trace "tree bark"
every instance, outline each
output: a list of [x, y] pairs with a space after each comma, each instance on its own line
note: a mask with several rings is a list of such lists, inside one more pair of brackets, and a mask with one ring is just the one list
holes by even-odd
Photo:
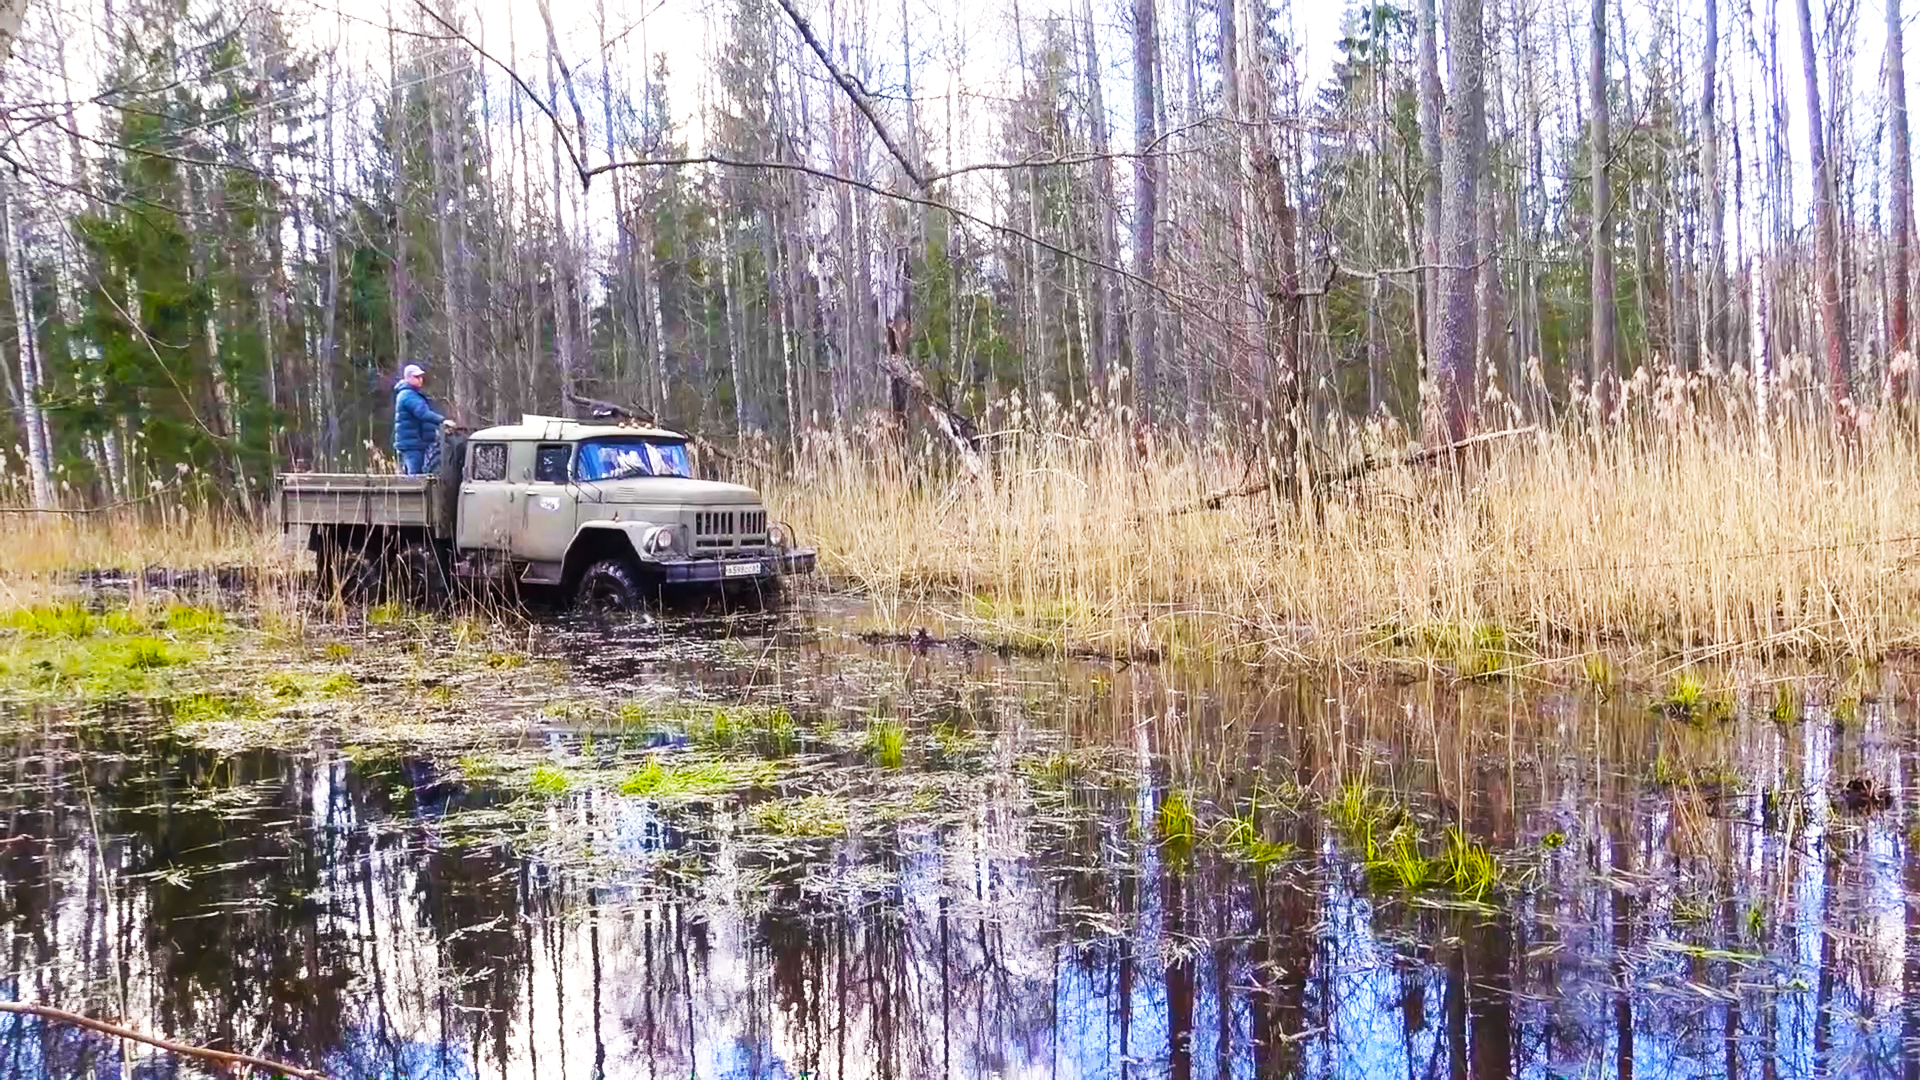
[[1723, 190], [1720, 176], [1718, 120], [1716, 115], [1719, 33], [1717, 0], [1706, 0], [1703, 84], [1700, 112], [1700, 178], [1708, 236], [1706, 256], [1706, 316], [1703, 322], [1703, 351], [1709, 363], [1726, 359], [1727, 283], [1725, 268], [1725, 244]]
[[1841, 296], [1834, 203], [1836, 187], [1831, 162], [1827, 157], [1824, 129], [1825, 120], [1817, 74], [1817, 48], [1813, 30], [1809, 0], [1795, 0], [1802, 43], [1803, 75], [1807, 105], [1806, 121], [1810, 168], [1814, 178], [1815, 272], [1817, 278], [1823, 361], [1828, 391], [1836, 408], [1844, 407], [1852, 398], [1851, 371], [1845, 310]]
[[[1886, 68], [1890, 164], [1890, 223], [1891, 242], [1888, 295], [1890, 348], [1895, 354], [1912, 351], [1909, 290], [1913, 205], [1911, 155], [1905, 84], [1903, 30], [1899, 0], [1886, 0]], [[1906, 400], [1912, 379], [1894, 379], [1894, 400]]]
[[27, 442], [27, 465], [31, 497], [36, 508], [49, 508], [53, 503], [48, 432], [40, 399], [40, 362], [23, 209], [18, 191], [11, 182], [0, 189], [0, 228], [4, 228], [4, 249], [15, 332], [22, 418]]
[[1434, 400], [1426, 422], [1430, 433], [1449, 439], [1463, 438], [1469, 427], [1475, 364], [1473, 349], [1476, 330], [1476, 283], [1479, 258], [1477, 193], [1484, 143], [1484, 40], [1482, 0], [1449, 0], [1445, 7], [1450, 61], [1449, 100], [1444, 116], [1442, 163], [1443, 229], [1440, 278], [1442, 294], [1434, 352]]
[[1615, 371], [1615, 281], [1613, 259], [1612, 211], [1609, 166], [1611, 151], [1607, 69], [1607, 0], [1593, 0], [1589, 62], [1591, 210], [1590, 224], [1591, 268], [1589, 371], [1596, 420], [1604, 421], [1609, 411], [1609, 394]]
[[1442, 208], [1440, 171], [1442, 167], [1442, 95], [1438, 64], [1438, 20], [1436, 0], [1420, 0], [1418, 15], [1418, 119], [1421, 143], [1422, 244], [1420, 261], [1424, 264], [1420, 277], [1419, 375], [1423, 383], [1432, 376], [1440, 291]]
[[[562, 168], [559, 127], [557, 123], [550, 139], [551, 167], [553, 180], [552, 207], [553, 220], [550, 235], [553, 253], [551, 264], [551, 294], [555, 342], [560, 378], [559, 401], [563, 404], [572, 400], [576, 393], [576, 342], [573, 319], [575, 286], [571, 238], [565, 225], [564, 196], [569, 186]], [[547, 24], [548, 49], [547, 82], [549, 101], [557, 101], [558, 83], [554, 58], [559, 47], [549, 18]]]
[[[1091, 0], [1082, 0], [1081, 12], [1082, 44], [1092, 144], [1096, 157], [1095, 176], [1099, 218], [1098, 253], [1101, 261], [1112, 265], [1119, 252], [1115, 178], [1111, 152], [1109, 124], [1102, 87], [1103, 78], [1094, 28]], [[1095, 269], [1094, 274], [1100, 326], [1089, 374], [1093, 388], [1104, 397], [1108, 387], [1108, 372], [1116, 362], [1121, 347], [1116, 281], [1109, 271]]]
[[[464, 138], [464, 87], [458, 86], [457, 70], [434, 70], [429, 92], [424, 95], [429, 134], [437, 239], [440, 250], [440, 269], [446, 368], [451, 378], [451, 407], [470, 415], [477, 414], [472, 352], [466, 343], [467, 325], [462, 285], [467, 273], [463, 227], [464, 154], [458, 148]], [[447, 93], [447, 80], [456, 80], [455, 92]], [[445, 60], [436, 60], [435, 69], [445, 66]]]
[[28, 0], [0, 0], [0, 65], [4, 65], [11, 57], [18, 33], [28, 7]]
[[[1157, 141], [1155, 102], [1158, 79], [1158, 49], [1155, 0], [1133, 0], [1135, 149], [1134, 174], [1136, 194], [1133, 240], [1136, 273], [1149, 284], [1157, 281], [1156, 220], [1159, 213], [1159, 179], [1156, 160], [1144, 154]], [[1159, 384], [1157, 298], [1150, 288], [1141, 290], [1136, 306], [1134, 338], [1136, 413], [1144, 424], [1153, 424]]]
[[1252, 313], [1258, 309], [1251, 301], [1252, 278], [1245, 184], [1251, 172], [1244, 112], [1238, 0], [1215, 0], [1218, 25], [1222, 99], [1231, 157], [1224, 182], [1227, 188], [1227, 300], [1224, 310], [1224, 343], [1230, 399], [1257, 401], [1256, 409], [1263, 408], [1270, 388], [1254, 375], [1249, 339], [1260, 330]]

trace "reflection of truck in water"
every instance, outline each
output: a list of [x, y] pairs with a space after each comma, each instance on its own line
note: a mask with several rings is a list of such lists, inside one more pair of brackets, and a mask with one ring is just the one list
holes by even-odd
[[630, 608], [667, 587], [683, 585], [767, 590], [787, 575], [810, 572], [816, 559], [813, 550], [794, 546], [790, 531], [770, 519], [756, 492], [747, 486], [694, 479], [685, 435], [629, 422], [601, 423], [528, 415], [516, 423], [448, 437], [436, 475], [290, 473], [278, 478], [281, 526], [316, 552], [322, 588], [358, 597], [385, 591], [428, 602], [444, 596], [452, 585], [548, 588], [581, 605], [610, 609]]

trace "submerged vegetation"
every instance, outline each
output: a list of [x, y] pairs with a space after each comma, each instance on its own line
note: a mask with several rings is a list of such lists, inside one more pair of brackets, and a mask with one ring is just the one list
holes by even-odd
[[1420, 824], [1410, 811], [1356, 780], [1343, 786], [1331, 804], [1329, 815], [1337, 831], [1356, 854], [1362, 875], [1376, 888], [1410, 894], [1438, 888], [1448, 889], [1463, 898], [1479, 902], [1511, 880], [1494, 854], [1454, 824], [1444, 826], [1437, 838]]
[[[202, 861], [164, 844], [113, 888], [164, 890], [172, 913], [207, 910], [206, 921], [306, 918], [315, 878], [261, 906], [287, 856], [256, 835], [258, 814], [312, 815], [320, 853], [353, 853], [357, 835], [420, 837], [342, 865], [427, 879], [458, 917], [421, 942], [476, 970], [469, 947], [519, 963], [492, 935], [578, 910], [544, 900], [513, 913], [470, 904], [501, 889], [699, 910], [720, 945], [765, 931], [773, 954], [812, 943], [813, 914], [1006, 926], [1038, 917], [1062, 956], [1091, 956], [1124, 938], [1168, 963], [1243, 944], [1260, 919], [1291, 910], [1301, 921], [1275, 944], [1338, 932], [1409, 973], [1443, 969], [1447, 949], [1475, 949], [1474, 972], [1580, 962], [1486, 951], [1511, 926], [1565, 951], [1586, 948], [1564, 923], [1620, 889], [1636, 906], [1621, 926], [1653, 980], [1671, 963], [1788, 967], [1798, 915], [1770, 867], [1819, 862], [1749, 858], [1750, 837], [1791, 850], [1817, 825], [1827, 856], [1843, 867], [1904, 837], [1883, 768], [1859, 747], [1884, 747], [1899, 682], [1847, 665], [1823, 680], [1745, 683], [1708, 663], [1610, 683], [1607, 692], [1533, 692], [1524, 673], [1536, 643], [1471, 624], [1407, 624], [1393, 648], [1497, 655], [1487, 677], [1274, 679], [1244, 668], [1033, 661], [866, 645], [847, 623], [786, 619], [674, 626], [551, 623], [536, 627], [404, 610], [375, 624], [351, 609], [265, 619], [242, 600], [159, 592], [0, 611], [0, 654], [29, 658], [54, 645], [116, 660], [114, 679], [75, 711], [31, 678], [0, 684], [22, 738], [51, 739], [44, 761], [98, 752], [102, 766], [72, 792], [138, 809], [101, 826], [111, 844], [155, 826], [147, 809], [167, 799], [169, 822], [203, 811], [222, 832]], [[618, 958], [627, 940], [611, 934], [600, 945]], [[258, 839], [263, 856], [231, 850]]]
[[9, 610], [0, 617], [0, 692], [14, 697], [103, 700], [167, 693], [184, 674], [180, 669], [207, 658], [220, 644], [227, 626], [218, 612], [184, 605], [125, 607], [96, 612], [75, 604], [40, 604]]

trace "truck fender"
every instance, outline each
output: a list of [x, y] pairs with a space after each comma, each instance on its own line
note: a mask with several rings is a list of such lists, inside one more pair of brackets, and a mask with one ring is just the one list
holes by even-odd
[[659, 525], [650, 522], [597, 520], [584, 523], [580, 525], [565, 557], [562, 581], [571, 582], [590, 565], [605, 558], [628, 557], [643, 565], [656, 561], [657, 557], [646, 550], [646, 542]]

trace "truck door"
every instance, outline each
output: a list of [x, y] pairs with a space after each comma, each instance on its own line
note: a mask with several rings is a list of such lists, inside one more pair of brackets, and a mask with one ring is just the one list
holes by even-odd
[[468, 458], [461, 487], [461, 497], [457, 515], [456, 546], [461, 549], [509, 550], [520, 488], [510, 481], [508, 445], [503, 442], [475, 442], [467, 445]]
[[563, 560], [577, 528], [577, 500], [571, 481], [572, 443], [542, 443], [536, 447], [531, 481], [525, 488], [519, 533], [515, 538], [513, 550], [517, 558], [538, 562], [559, 562]]

